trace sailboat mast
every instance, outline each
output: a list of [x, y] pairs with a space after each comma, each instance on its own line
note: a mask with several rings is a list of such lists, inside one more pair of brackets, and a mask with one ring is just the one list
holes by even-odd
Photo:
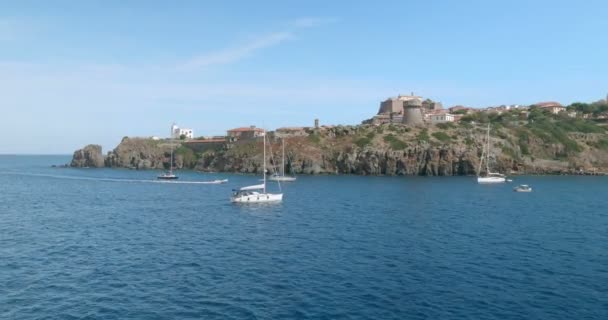
[[282, 176], [285, 176], [285, 150], [284, 137], [282, 140]]
[[263, 132], [263, 182], [264, 186], [263, 191], [265, 195], [266, 192], [266, 154], [265, 143], [266, 139], [265, 130]]
[[490, 125], [488, 122], [487, 135], [487, 143], [486, 160], [486, 166], [487, 174], [491, 173], [490, 172], [489, 168], [489, 164], [490, 144]]
[[172, 173], [173, 165], [173, 145], [171, 142], [170, 149], [170, 168], [169, 172]]

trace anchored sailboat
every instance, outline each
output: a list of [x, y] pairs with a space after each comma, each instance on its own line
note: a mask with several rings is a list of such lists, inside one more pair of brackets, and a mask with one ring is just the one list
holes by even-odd
[[269, 179], [273, 181], [276, 181], [291, 182], [296, 180], [296, 177], [292, 176], [286, 176], [285, 173], [285, 144], [284, 139], [281, 139], [282, 143], [282, 155], [281, 174], [276, 173], [272, 175]]
[[[487, 131], [487, 146], [482, 152], [482, 156], [480, 160], [477, 179], [477, 182], [481, 184], [502, 183], [506, 182], [506, 176], [500, 173], [491, 172], [489, 164], [490, 155], [489, 157], [490, 149], [490, 124], [488, 124]], [[481, 170], [482, 164], [484, 160], [486, 165], [486, 170], [484, 174], [481, 174]], [[484, 158], [485, 153], [485, 159]]]
[[161, 174], [162, 175], [157, 176], [157, 179], [162, 180], [177, 180], [179, 177], [174, 174], [172, 168], [173, 170], [173, 158], [174, 160], [173, 153], [173, 145], [171, 145], [171, 149], [170, 162], [169, 170]]
[[249, 186], [243, 187], [239, 189], [234, 192], [231, 198], [231, 202], [238, 203], [257, 203], [274, 202], [278, 202], [282, 201], [283, 195], [282, 193], [267, 193], [266, 186], [266, 135], [264, 131], [263, 136], [264, 141], [263, 154], [263, 184]]

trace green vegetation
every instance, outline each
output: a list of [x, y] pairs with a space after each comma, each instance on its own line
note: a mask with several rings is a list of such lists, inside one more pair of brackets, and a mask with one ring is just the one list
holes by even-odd
[[428, 142], [430, 141], [430, 137], [428, 133], [428, 129], [424, 128], [419, 132], [417, 136], [417, 140], [421, 142]]
[[175, 151], [175, 154], [182, 157], [182, 160], [185, 167], [193, 167], [196, 163], [198, 160], [198, 156], [194, 153], [192, 149], [180, 145]]
[[453, 128], [457, 127], [456, 126], [453, 122], [446, 122], [444, 123], [438, 123], [436, 126], [441, 129], [446, 130]]
[[370, 144], [371, 143], [371, 139], [367, 137], [363, 137], [356, 139], [354, 142], [358, 147], [362, 148]]
[[590, 103], [592, 104], [576, 102], [570, 105], [567, 108], [568, 111], [574, 111], [579, 112], [583, 114], [589, 114], [598, 115], [605, 112], [608, 112], [608, 102], [600, 101], [601, 102]]
[[458, 124], [459, 127], [467, 129], [471, 129], [474, 127], [468, 122], [466, 122], [460, 121]]
[[594, 133], [601, 133], [605, 132], [605, 128], [597, 125], [593, 122], [587, 121], [581, 119], [567, 118], [556, 122], [556, 125], [562, 129], [568, 132]]
[[528, 155], [530, 154], [529, 149], [529, 137], [528, 132], [524, 129], [519, 129], [516, 133], [517, 138], [518, 140], [518, 144], [522, 155]]
[[402, 150], [406, 148], [407, 144], [393, 135], [394, 134], [390, 134], [385, 136], [384, 136], [383, 140], [390, 145], [391, 148], [395, 150]]
[[558, 125], [549, 121], [544, 121], [540, 122], [533, 123], [528, 125], [530, 130], [534, 135], [538, 137], [546, 143], [558, 143], [562, 144], [565, 148], [566, 153], [578, 152], [582, 150], [581, 149], [577, 142], [568, 137], [567, 131], [562, 128]]
[[608, 150], [608, 138], [604, 138], [594, 142], [590, 143], [590, 145], [596, 148], [604, 150]]
[[442, 142], [447, 142], [451, 141], [451, 137], [449, 135], [442, 131], [437, 131], [439, 132], [433, 132], [432, 135], [433, 137]]
[[308, 137], [308, 141], [315, 144], [319, 144], [321, 140], [321, 139], [319, 134], [315, 132], [315, 133], [310, 134]]
[[516, 153], [512, 148], [506, 146], [502, 146], [501, 150], [502, 150], [503, 153], [508, 155], [509, 156], [513, 159], [519, 159], [519, 157]]

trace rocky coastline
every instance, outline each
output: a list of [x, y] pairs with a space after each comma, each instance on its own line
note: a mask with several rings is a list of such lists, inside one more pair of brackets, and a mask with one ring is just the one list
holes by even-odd
[[[341, 174], [407, 176], [464, 176], [477, 174], [485, 138], [484, 126], [467, 124], [457, 125], [451, 124], [444, 126], [409, 127], [402, 125], [380, 125], [341, 126], [312, 129], [304, 136], [285, 137], [286, 149], [286, 172], [293, 174]], [[262, 138], [227, 143], [209, 148], [201, 147], [194, 148], [191, 143], [180, 141], [158, 140], [125, 137], [116, 148], [104, 155], [99, 145], [89, 145], [75, 152], [70, 166], [98, 168], [163, 169], [169, 167], [171, 148], [175, 150], [173, 168], [195, 170], [209, 172], [262, 173]], [[608, 148], [604, 147], [608, 137], [605, 132], [569, 132], [564, 141], [557, 141], [541, 134], [536, 130], [499, 126], [492, 130], [491, 149], [491, 162], [493, 170], [510, 174], [560, 175], [567, 174], [605, 174], [608, 170]], [[269, 131], [270, 163], [277, 167], [280, 163], [280, 139]]]

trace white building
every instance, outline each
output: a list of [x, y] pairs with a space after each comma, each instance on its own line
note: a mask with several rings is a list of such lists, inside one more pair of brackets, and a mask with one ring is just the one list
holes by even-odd
[[193, 131], [192, 129], [186, 128], [180, 128], [175, 124], [173, 124], [171, 128], [171, 138], [174, 139], [180, 139], [182, 135], [187, 139], [192, 139], [194, 138]]
[[450, 122], [454, 122], [455, 118], [453, 114], [446, 113], [443, 113], [439, 114], [432, 114], [430, 117], [431, 123], [439, 123]]

